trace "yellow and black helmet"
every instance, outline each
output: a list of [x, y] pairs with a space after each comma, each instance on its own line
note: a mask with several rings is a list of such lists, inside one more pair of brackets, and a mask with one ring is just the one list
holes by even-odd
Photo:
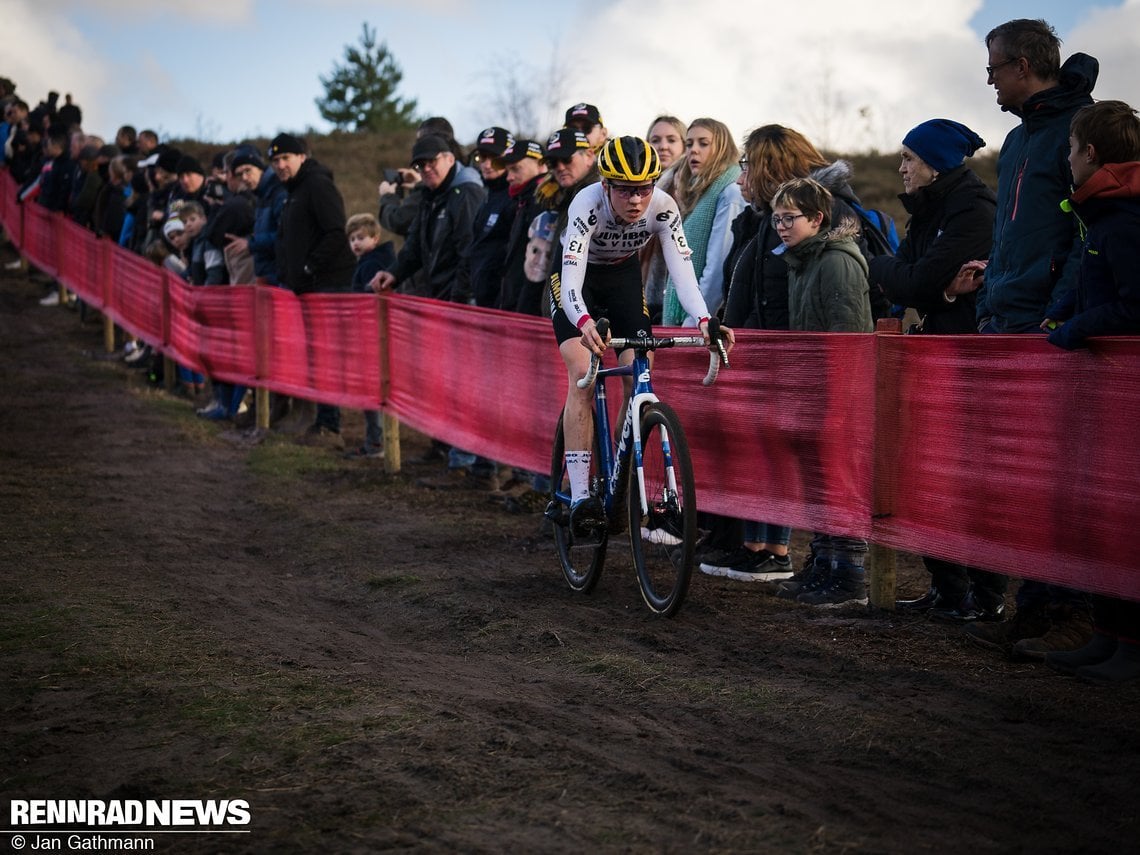
[[631, 182], [644, 182], [654, 180], [661, 174], [661, 162], [658, 154], [645, 139], [631, 136], [624, 136], [609, 141], [603, 148], [598, 161], [598, 171], [604, 179]]

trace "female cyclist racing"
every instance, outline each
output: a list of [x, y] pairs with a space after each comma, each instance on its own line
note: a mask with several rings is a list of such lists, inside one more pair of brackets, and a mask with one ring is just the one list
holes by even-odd
[[[656, 235], [685, 312], [699, 320], [699, 327], [707, 341], [709, 313], [695, 277], [677, 203], [654, 184], [661, 171], [659, 155], [643, 138], [624, 136], [607, 142], [597, 162], [602, 181], [583, 188], [570, 203], [567, 228], [561, 238], [562, 252], [561, 273], [551, 276], [550, 306], [554, 329], [569, 378], [563, 421], [566, 467], [572, 494], [570, 526], [579, 531], [604, 518], [600, 502], [589, 494], [592, 438], [592, 388], [578, 389], [576, 381], [587, 373], [592, 352], [601, 355], [607, 344], [597, 330], [593, 315], [610, 319], [612, 334], [622, 338], [652, 335], [637, 253]], [[735, 340], [731, 330], [722, 326], [726, 347], [730, 350]], [[634, 351], [627, 350], [618, 355], [622, 364], [631, 363]]]

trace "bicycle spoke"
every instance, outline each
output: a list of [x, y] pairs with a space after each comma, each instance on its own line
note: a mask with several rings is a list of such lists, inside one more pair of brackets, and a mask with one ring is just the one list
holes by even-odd
[[691, 463], [687, 444], [675, 413], [666, 405], [659, 402], [645, 408], [642, 415], [642, 468], [648, 512], [643, 514], [635, 468], [631, 474], [628, 502], [631, 534], [631, 547], [644, 600], [651, 610], [662, 615], [673, 615], [682, 603], [691, 577], [696, 531], [696, 506]]

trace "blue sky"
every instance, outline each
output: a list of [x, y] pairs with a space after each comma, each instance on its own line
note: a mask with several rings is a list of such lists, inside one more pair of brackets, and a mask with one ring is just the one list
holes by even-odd
[[580, 99], [597, 104], [612, 132], [642, 134], [653, 115], [670, 111], [687, 121], [702, 115], [720, 118], [740, 137], [759, 124], [778, 122], [802, 129], [819, 144], [843, 150], [893, 149], [911, 125], [937, 115], [963, 120], [996, 147], [1014, 120], [997, 110], [985, 79], [982, 37], [990, 27], [1013, 17], [1046, 17], [1063, 37], [1065, 54], [1081, 49], [1102, 59], [1097, 96], [1140, 102], [1140, 0], [1106, 0], [1100, 3], [1000, 0], [815, 0], [808, 19], [798, 4], [717, 0], [605, 0], [559, 16], [514, 2], [332, 0], [316, 3], [250, 0], [0, 0], [6, 38], [0, 73], [15, 79], [24, 98], [34, 104], [50, 89], [71, 93], [86, 112], [86, 129], [109, 136], [122, 123], [153, 127], [165, 134], [231, 142], [286, 130], [327, 129], [313, 102], [323, 92], [320, 81], [358, 38], [363, 21], [375, 27], [405, 73], [400, 94], [417, 100], [420, 115], [446, 115], [466, 143], [488, 124], [512, 125], [503, 100], [504, 78], [536, 91], [529, 100], [536, 132], [544, 134], [560, 123], [561, 110]]

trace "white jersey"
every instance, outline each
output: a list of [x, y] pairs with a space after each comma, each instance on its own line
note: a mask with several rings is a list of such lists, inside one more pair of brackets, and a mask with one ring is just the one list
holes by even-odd
[[561, 237], [562, 255], [560, 282], [561, 307], [571, 323], [580, 328], [589, 316], [583, 297], [583, 286], [588, 264], [617, 264], [633, 256], [647, 244], [654, 235], [658, 237], [668, 270], [675, 284], [678, 298], [688, 314], [697, 319], [706, 319], [709, 314], [694, 273], [690, 251], [686, 242], [680, 213], [674, 198], [655, 186], [648, 206], [640, 219], [631, 223], [620, 222], [611, 209], [603, 184], [599, 182], [583, 188], [573, 199], [568, 210], [568, 226]]

